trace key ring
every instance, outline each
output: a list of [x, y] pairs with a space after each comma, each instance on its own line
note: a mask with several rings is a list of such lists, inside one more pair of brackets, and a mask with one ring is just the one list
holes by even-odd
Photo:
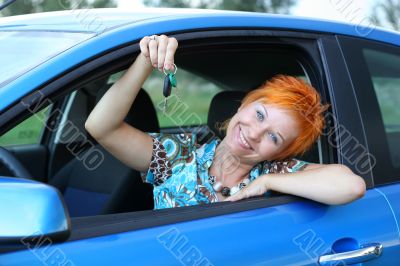
[[[173, 75], [175, 75], [177, 71], [178, 68], [177, 67], [175, 63], [172, 65], [174, 66]], [[171, 74], [172, 73], [167, 73], [164, 67], [163, 71], [165, 75]]]

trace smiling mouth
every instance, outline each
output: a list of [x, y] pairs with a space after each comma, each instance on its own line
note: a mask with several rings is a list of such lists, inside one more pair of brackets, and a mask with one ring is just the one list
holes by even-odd
[[246, 140], [244, 136], [240, 127], [239, 125], [239, 138], [240, 144], [242, 144], [241, 146], [247, 149], [253, 150], [249, 143]]

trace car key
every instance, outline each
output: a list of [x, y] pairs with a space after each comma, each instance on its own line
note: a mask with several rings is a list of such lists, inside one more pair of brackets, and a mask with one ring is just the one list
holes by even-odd
[[[165, 114], [168, 106], [167, 105], [168, 98], [171, 94], [172, 90], [172, 87], [177, 87], [177, 81], [175, 75], [177, 68], [175, 64], [174, 65], [174, 72], [172, 73], [166, 73], [165, 69], [164, 72], [165, 76], [164, 80], [163, 91], [164, 99], [163, 110], [164, 116]], [[181, 99], [178, 96], [179, 100]]]
[[171, 93], [172, 87], [172, 86], [169, 75], [171, 74], [167, 74], [164, 79], [163, 92], [164, 100], [163, 109], [163, 113], [165, 114], [167, 110], [167, 100]]

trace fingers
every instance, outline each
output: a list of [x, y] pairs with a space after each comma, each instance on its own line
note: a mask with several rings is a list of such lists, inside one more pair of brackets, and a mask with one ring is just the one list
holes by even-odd
[[231, 196], [223, 200], [226, 201], [237, 201], [243, 199], [249, 198], [262, 195], [268, 191], [268, 189], [264, 182], [265, 182], [266, 179], [258, 178], [249, 185], [245, 187]]
[[158, 65], [158, 43], [156, 39], [150, 39], [148, 44], [150, 56], [150, 60], [153, 67], [157, 67]]
[[140, 46], [141, 53], [147, 58], [149, 57], [149, 51], [148, 46], [149, 40], [150, 40], [148, 36], [144, 36], [146, 37], [142, 38], [139, 44]]
[[145, 57], [149, 59], [152, 66], [157, 68], [160, 70], [173, 70], [174, 58], [175, 52], [178, 47], [178, 43], [176, 39], [172, 37], [170, 38], [164, 35], [159, 36], [153, 35], [151, 36], [146, 36], [139, 42], [141, 52]]
[[159, 70], [162, 70], [164, 66], [164, 61], [166, 56], [166, 52], [168, 43], [168, 37], [164, 35], [162, 35], [157, 39], [159, 39], [158, 50], [158, 57], [157, 66]]
[[176, 50], [178, 47], [178, 43], [176, 39], [174, 38], [169, 38], [166, 53], [164, 64], [165, 69], [168, 70], [172, 70], [174, 66], [173, 67], [174, 61], [174, 57]]
[[238, 192], [233, 195], [228, 197], [225, 199], [223, 200], [226, 201], [236, 201], [240, 200], [244, 198], [246, 198], [243, 192], [243, 190], [242, 190]]

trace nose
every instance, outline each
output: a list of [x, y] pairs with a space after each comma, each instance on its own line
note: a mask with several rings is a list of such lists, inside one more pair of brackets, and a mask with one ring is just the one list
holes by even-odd
[[260, 142], [263, 134], [264, 134], [264, 129], [260, 124], [257, 124], [253, 125], [249, 128], [248, 137], [252, 142]]

